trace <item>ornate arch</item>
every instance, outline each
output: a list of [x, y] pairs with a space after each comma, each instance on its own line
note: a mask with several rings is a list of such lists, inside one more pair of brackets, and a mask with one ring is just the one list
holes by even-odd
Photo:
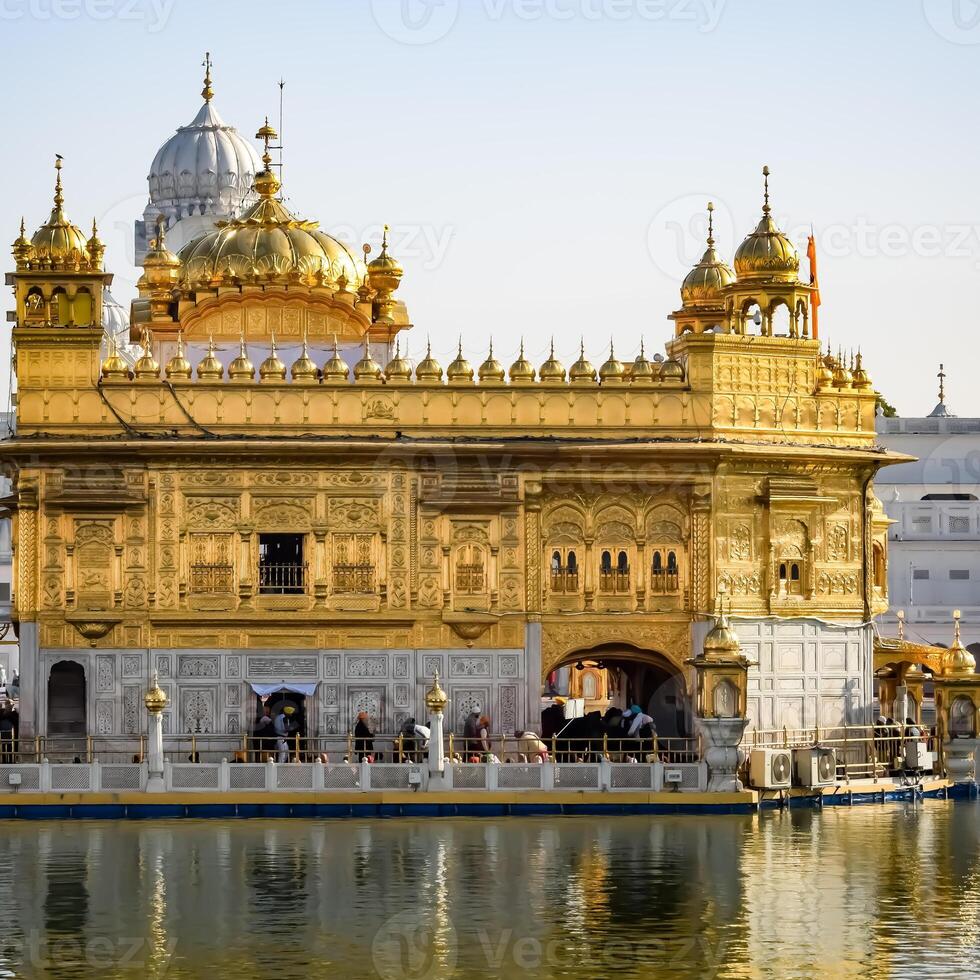
[[602, 646], [621, 644], [626, 648], [618, 659], [630, 659], [644, 664], [663, 659], [679, 674], [685, 674], [684, 662], [690, 655], [690, 624], [685, 622], [651, 623], [647, 624], [629, 623], [620, 624], [605, 620], [601, 622], [547, 622], [543, 624], [541, 657], [543, 678], [560, 666], [578, 660], [581, 655]]

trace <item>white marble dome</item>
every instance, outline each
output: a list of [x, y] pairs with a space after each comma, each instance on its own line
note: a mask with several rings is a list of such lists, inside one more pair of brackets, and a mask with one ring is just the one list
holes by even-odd
[[132, 360], [130, 349], [130, 321], [128, 312], [112, 295], [106, 288], [103, 292], [102, 305], [102, 324], [105, 339], [113, 338], [117, 345], [119, 353], [128, 360]]
[[210, 99], [204, 103], [194, 120], [189, 125], [179, 128], [157, 153], [152, 163], [148, 179], [151, 206], [177, 220], [191, 214], [231, 210], [235, 211], [244, 203], [253, 202], [252, 185], [254, 176], [262, 167], [256, 148], [234, 128], [224, 123]]

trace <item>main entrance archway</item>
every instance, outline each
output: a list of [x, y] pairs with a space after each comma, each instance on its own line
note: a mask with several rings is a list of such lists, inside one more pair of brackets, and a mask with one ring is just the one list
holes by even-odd
[[47, 728], [48, 735], [76, 737], [86, 735], [86, 683], [84, 666], [72, 661], [60, 661], [52, 666], [48, 679]]
[[567, 655], [554, 668], [560, 674], [567, 671], [568, 695], [585, 699], [587, 710], [603, 710], [609, 707], [626, 708], [636, 704], [653, 718], [658, 735], [665, 738], [690, 736], [693, 731], [690, 704], [684, 676], [665, 655], [620, 643], [607, 643]]

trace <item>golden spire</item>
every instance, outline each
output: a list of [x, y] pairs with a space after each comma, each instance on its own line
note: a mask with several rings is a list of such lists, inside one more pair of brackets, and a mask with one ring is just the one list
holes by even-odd
[[363, 357], [354, 365], [354, 381], [362, 383], [379, 383], [383, 381], [383, 371], [381, 367], [374, 359], [370, 350], [369, 335], [365, 332], [363, 340]]
[[463, 355], [462, 346], [462, 341], [460, 336], [458, 344], [458, 350], [456, 359], [450, 364], [447, 370], [447, 379], [450, 384], [459, 384], [472, 383], [474, 379], [474, 372], [472, 367]]
[[394, 358], [388, 364], [385, 369], [385, 377], [387, 381], [407, 382], [411, 382], [412, 372], [412, 368], [409, 361], [401, 356], [400, 347], [400, 341], [396, 339], [396, 349]]
[[300, 357], [291, 365], [290, 373], [293, 381], [305, 384], [315, 384], [319, 378], [319, 372], [315, 364], [309, 355], [308, 346], [308, 334], [304, 327], [302, 347]]
[[205, 356], [198, 365], [197, 370], [197, 376], [198, 380], [221, 380], [224, 373], [224, 368], [220, 360], [216, 357], [213, 334], [212, 333], [209, 337], [208, 349]]
[[206, 52], [205, 59], [202, 65], [205, 69], [204, 87], [201, 94], [206, 102], [210, 102], [214, 94], [212, 86], [211, 68], [212, 64], [209, 52]]
[[186, 359], [182, 331], [178, 331], [177, 346], [174, 356], [168, 362], [165, 369], [165, 375], [170, 380], [188, 380], [191, 378], [192, 368], [190, 362]]
[[651, 383], [659, 378], [659, 367], [650, 362], [645, 355], [645, 343], [641, 337], [640, 353], [633, 363], [629, 370], [630, 380], [635, 384], [644, 384]]
[[64, 201], [61, 173], [62, 167], [62, 155], [56, 154], [55, 168], [56, 170], [56, 178], [54, 198], [54, 202], [55, 208], [59, 211], [62, 209]]
[[505, 373], [502, 365], [494, 358], [493, 344], [493, 340], [491, 336], [489, 346], [489, 352], [487, 358], [481, 365], [479, 369], [478, 375], [480, 382], [503, 382], [505, 379]]
[[255, 370], [253, 365], [248, 356], [244, 332], [244, 328], [240, 333], [240, 351], [238, 356], [231, 363], [228, 370], [229, 378], [234, 381], [244, 382], [254, 380], [255, 374]]
[[960, 609], [954, 609], [953, 613], [954, 625], [954, 636], [953, 643], [944, 655], [941, 673], [945, 675], [959, 675], [970, 676], [975, 673], [976, 663], [974, 656], [964, 647], [961, 637], [960, 621], [961, 613]]
[[597, 377], [595, 369], [586, 356], [584, 346], [584, 337], [580, 341], [580, 353], [579, 358], [571, 367], [569, 373], [569, 379], [573, 382], [595, 382]]
[[102, 378], [108, 380], [128, 380], [130, 376], [129, 368], [125, 360], [120, 356], [115, 336], [109, 336], [107, 340], [107, 356], [101, 367]]
[[713, 218], [714, 204], [710, 200], [707, 205], [708, 219], [708, 234], [706, 242], [709, 248], [713, 247], [715, 243], [713, 236]]
[[336, 334], [335, 333], [333, 339], [332, 356], [324, 366], [322, 374], [325, 383], [347, 383], [349, 379], [349, 369], [347, 364], [340, 356], [338, 347]]
[[945, 382], [946, 374], [944, 370], [944, 364], [941, 363], [939, 372], [937, 376], [939, 383], [939, 405], [945, 405]]
[[262, 381], [275, 382], [281, 382], [285, 380], [286, 376], [286, 368], [284, 364], [278, 356], [276, 341], [274, 331], [272, 331], [270, 337], [270, 352], [269, 357], [264, 360], [259, 369], [259, 376]]
[[431, 342], [427, 340], [426, 356], [416, 367], [415, 374], [417, 381], [432, 383], [441, 383], [443, 375], [443, 371], [441, 367], [433, 358], [431, 352]]
[[511, 366], [509, 372], [510, 381], [513, 383], [532, 383], [535, 379], [535, 372], [533, 367], [525, 356], [524, 339], [521, 338], [519, 354], [518, 358]]
[[396, 304], [392, 296], [400, 285], [404, 271], [401, 265], [388, 253], [388, 242], [389, 226], [384, 224], [382, 247], [379, 256], [367, 265], [368, 284], [374, 292], [374, 301], [373, 318], [374, 322], [390, 323], [394, 322], [393, 313]]
[[624, 366], [615, 356], [613, 341], [611, 338], [609, 356], [607, 360], [601, 367], [599, 371], [599, 376], [602, 383], [618, 383], [626, 380], [626, 371]]
[[262, 158], [264, 169], [254, 177], [254, 189], [262, 198], [271, 199], [280, 191], [281, 183], [271, 170], [272, 160], [270, 149], [270, 142], [277, 138], [277, 132], [270, 124], [267, 115], [263, 125], [256, 133], [256, 138], [262, 140], [264, 144], [264, 150]]
[[541, 366], [538, 373], [539, 380], [548, 383], [561, 383], [565, 381], [566, 377], [565, 369], [555, 356], [554, 345], [554, 340], [552, 336], [550, 347], [550, 352], [549, 357]]
[[150, 330], [145, 326], [142, 331], [141, 339], [142, 355], [137, 361], [134, 368], [134, 374], [137, 381], [154, 381], [159, 379], [160, 366], [153, 355], [151, 346], [152, 340]]
[[770, 214], [771, 210], [769, 200], [769, 181], [770, 171], [767, 165], [763, 167], [764, 183], [764, 199], [763, 214]]
[[26, 229], [25, 220], [22, 216], [20, 224], [20, 232], [12, 247], [12, 252], [15, 259], [18, 270], [24, 269], [29, 265], [33, 250], [31, 243], [26, 237]]

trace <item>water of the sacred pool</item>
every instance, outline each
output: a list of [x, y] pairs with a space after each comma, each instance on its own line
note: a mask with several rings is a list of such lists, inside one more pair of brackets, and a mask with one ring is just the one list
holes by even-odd
[[386, 980], [443, 980], [447, 978], [593, 978], [704, 977], [735, 978], [938, 977], [977, 975], [980, 970], [980, 804], [929, 802], [729, 816], [565, 817], [561, 818], [112, 822], [4, 822], [0, 833], [0, 976], [62, 978], [382, 978]]

